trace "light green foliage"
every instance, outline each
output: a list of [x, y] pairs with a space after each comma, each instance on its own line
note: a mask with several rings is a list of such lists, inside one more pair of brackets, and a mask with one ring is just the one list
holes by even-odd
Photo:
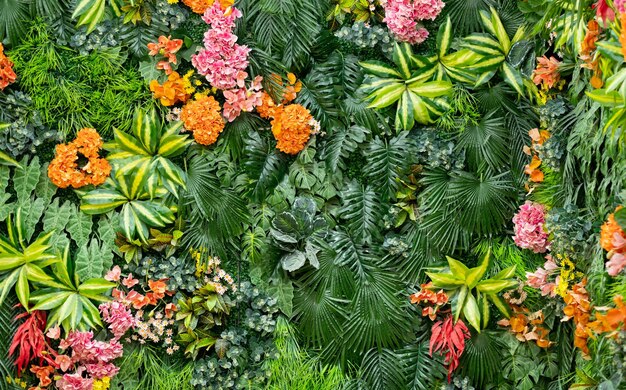
[[450, 298], [452, 305], [452, 311], [455, 321], [462, 315], [469, 324], [479, 333], [488, 325], [490, 316], [490, 302], [494, 304], [503, 315], [508, 318], [510, 314], [508, 306], [498, 297], [498, 293], [517, 285], [517, 281], [511, 279], [515, 272], [515, 266], [508, 267], [487, 280], [483, 278], [489, 266], [491, 252], [489, 250], [479, 265], [473, 268], [469, 268], [460, 261], [447, 257], [449, 272], [426, 272], [436, 289], [444, 289]]
[[57, 45], [47, 31], [46, 24], [35, 23], [23, 43], [10, 52], [11, 57], [15, 64], [15, 70], [20, 76], [20, 87], [31, 97], [35, 109], [40, 113], [43, 124], [48, 127], [61, 130], [65, 135], [70, 135], [84, 127], [96, 128], [102, 134], [108, 134], [114, 126], [123, 130], [129, 130], [134, 108], [143, 105], [149, 94], [144, 85], [144, 81], [136, 70], [123, 68], [126, 55], [119, 47], [98, 51], [85, 56], [79, 56], [71, 50]]

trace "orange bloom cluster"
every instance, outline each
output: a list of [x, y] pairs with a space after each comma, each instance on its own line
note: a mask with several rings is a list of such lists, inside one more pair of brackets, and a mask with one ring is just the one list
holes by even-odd
[[183, 44], [183, 40], [179, 39], [171, 39], [171, 36], [166, 37], [161, 35], [156, 43], [148, 43], [149, 55], [154, 56], [158, 54], [164, 56], [166, 60], [161, 61], [157, 63], [157, 69], [163, 69], [169, 75], [173, 70], [170, 64], [177, 64], [176, 53], [179, 51]]
[[425, 303], [426, 305], [430, 304], [434, 306], [426, 306], [422, 308], [422, 316], [428, 316], [433, 322], [436, 318], [438, 309], [442, 306], [448, 303], [448, 297], [444, 290], [441, 290], [437, 292], [433, 291], [432, 281], [428, 283], [420, 285], [421, 289], [418, 293], [411, 294], [410, 297], [411, 303], [416, 304], [420, 304]]
[[[99, 157], [99, 152], [103, 142], [100, 136], [95, 129], [85, 128], [79, 131], [75, 140], [67, 144], [61, 144], [57, 145], [55, 158], [50, 163], [48, 169], [48, 175], [53, 184], [61, 188], [66, 188], [70, 186], [74, 188], [79, 188], [91, 184], [96, 186], [102, 184], [110, 174], [111, 170], [111, 166], [107, 160]], [[81, 155], [88, 160], [84, 166], [78, 167], [78, 160]]]
[[[215, 0], [183, 0], [183, 3], [192, 9], [193, 12], [199, 14], [204, 14], [207, 8], [213, 6]], [[221, 5], [224, 10], [234, 4], [234, 0], [219, 0]]]
[[593, 71], [593, 75], [590, 81], [593, 88], [601, 88], [603, 84], [601, 77], [601, 71], [598, 66], [598, 61], [593, 59], [593, 53], [596, 49], [596, 43], [600, 34], [600, 25], [593, 19], [588, 22], [586, 34], [582, 42], [580, 56], [585, 64], [582, 66]]
[[274, 101], [270, 95], [266, 92], [262, 92], [261, 101], [262, 99], [262, 104], [256, 107], [257, 112], [261, 117], [265, 119], [269, 119], [274, 118], [279, 110], [283, 110], [281, 105], [276, 105]]
[[[138, 310], [148, 305], [156, 306], [159, 300], [163, 299], [166, 294], [172, 296], [173, 292], [167, 290], [167, 285], [166, 283], [167, 279], [163, 279], [157, 281], [149, 280], [148, 283], [150, 291], [144, 295], [132, 289], [127, 294], [117, 288], [113, 289], [112, 294], [113, 298], [125, 304], [132, 304], [133, 307]], [[173, 305], [168, 305], [168, 311], [172, 313], [177, 310], [172, 307]], [[132, 274], [128, 276], [132, 279]], [[138, 282], [135, 278], [133, 280]]]
[[[626, 233], [615, 219], [614, 213], [608, 215], [607, 221], [601, 226], [600, 244], [602, 248], [608, 252], [606, 257], [610, 260], [605, 265], [608, 273], [612, 276], [617, 276], [626, 266]], [[622, 206], [617, 206], [616, 212], [622, 209]]]
[[[36, 376], [39, 381], [38, 388], [44, 388], [48, 386], [52, 383], [52, 379], [50, 377], [55, 371], [54, 367], [50, 366], [43, 366], [31, 365], [30, 371]], [[35, 387], [31, 387], [31, 389], [36, 389]]]
[[[616, 308], [608, 308], [604, 307], [602, 308], [597, 307], [595, 315], [596, 319], [587, 326], [596, 333], [608, 333], [606, 337], [615, 337], [619, 331], [626, 329], [626, 305], [623, 301], [623, 296], [618, 295], [613, 298], [616, 305]], [[599, 311], [605, 311], [604, 314]]]
[[15, 82], [17, 76], [13, 70], [13, 63], [4, 53], [4, 48], [1, 42], [0, 45], [0, 91], [7, 87], [11, 83]]
[[567, 321], [572, 318], [575, 326], [574, 341], [574, 345], [582, 351], [583, 358], [589, 359], [589, 349], [587, 345], [587, 341], [590, 336], [590, 331], [588, 328], [590, 321], [592, 307], [588, 293], [585, 288], [586, 282], [585, 278], [579, 283], [574, 285], [571, 290], [568, 290], [564, 298], [566, 305], [563, 310], [565, 315], [561, 321]]
[[520, 298], [516, 299], [511, 296], [510, 292], [505, 293], [504, 297], [513, 312], [512, 316], [508, 319], [503, 319], [497, 322], [499, 326], [510, 327], [510, 330], [520, 342], [533, 341], [541, 348], [548, 348], [554, 343], [548, 339], [549, 333], [549, 329], [543, 326], [545, 320], [542, 310], [530, 313], [528, 309], [522, 305], [527, 295], [523, 290], [523, 286], [519, 286], [518, 291]]
[[537, 58], [538, 65], [533, 73], [533, 82], [537, 85], [542, 85], [542, 88], [546, 90], [552, 88], [555, 84], [559, 82], [560, 78], [559, 66], [562, 63], [555, 58], [551, 56], [549, 60], [546, 56], [541, 56], [543, 57]]
[[529, 175], [529, 181], [536, 183], [543, 182], [544, 178], [543, 172], [539, 169], [541, 162], [536, 151], [536, 146], [541, 145], [550, 137], [550, 133], [545, 130], [539, 130], [536, 128], [529, 130], [529, 135], [531, 139], [531, 147], [524, 146], [524, 153], [533, 157], [532, 158], [531, 162], [525, 166], [525, 173]]
[[181, 118], [186, 129], [193, 132], [193, 135], [196, 142], [202, 145], [210, 145], [215, 143], [220, 133], [223, 131], [225, 124], [220, 112], [220, 104], [211, 96], [197, 95], [195, 99], [184, 106], [181, 113]]
[[316, 122], [308, 110], [300, 104], [291, 104], [286, 106], [282, 110], [278, 110], [277, 114], [271, 122], [272, 126], [272, 133], [277, 141], [277, 148], [283, 152], [289, 154], [296, 154], [303, 150], [314, 130]]
[[[615, 221], [614, 213], [610, 213], [608, 217], [606, 222], [601, 226], [600, 243], [601, 247], [608, 252], [614, 251], [616, 248], [614, 244], [614, 239], [616, 234], [626, 239], [626, 234], [616, 220]], [[615, 211], [622, 209], [622, 206], [618, 206]]]
[[179, 75], [176, 71], [172, 71], [169, 75], [167, 80], [162, 85], [156, 80], [152, 80], [150, 83], [150, 89], [153, 93], [153, 97], [156, 99], [160, 99], [161, 105], [168, 107], [176, 104], [180, 102], [185, 103], [191, 95], [193, 88], [189, 89], [189, 82], [184, 78]]

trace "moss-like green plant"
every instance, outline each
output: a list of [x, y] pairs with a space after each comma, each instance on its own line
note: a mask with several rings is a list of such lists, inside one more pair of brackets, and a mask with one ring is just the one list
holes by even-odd
[[135, 107], [154, 103], [138, 70], [131, 66], [124, 66], [127, 56], [120, 47], [100, 50], [81, 57], [74, 49], [58, 46], [42, 21], [35, 21], [32, 26], [23, 43], [9, 53], [15, 64], [15, 72], [20, 75], [19, 87], [30, 95], [35, 109], [39, 111], [43, 124], [51, 128], [57, 128], [66, 134], [84, 127], [97, 128], [103, 135], [114, 127], [124, 130], [130, 128]]

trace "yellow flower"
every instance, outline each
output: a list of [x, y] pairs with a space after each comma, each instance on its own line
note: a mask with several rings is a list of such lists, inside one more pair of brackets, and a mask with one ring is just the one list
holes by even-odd
[[168, 0], [166, 1], [170, 4], [175, 4], [179, 2], [179, 0]]

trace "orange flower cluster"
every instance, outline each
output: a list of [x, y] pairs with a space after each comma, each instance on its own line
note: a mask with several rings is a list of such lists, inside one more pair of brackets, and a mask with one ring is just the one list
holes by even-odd
[[[192, 9], [193, 12], [199, 14], [204, 14], [207, 8], [213, 6], [215, 0], [183, 0], [183, 3]], [[224, 10], [234, 4], [234, 0], [219, 0], [221, 5]]]
[[[66, 188], [70, 186], [74, 188], [79, 188], [91, 184], [96, 186], [102, 184], [110, 174], [111, 170], [111, 166], [107, 160], [99, 157], [99, 152], [103, 142], [100, 136], [95, 129], [85, 128], [79, 131], [75, 140], [67, 144], [57, 144], [55, 157], [48, 166], [48, 175], [53, 184], [61, 188]], [[88, 160], [85, 164], [79, 168], [79, 160], [81, 156]]]
[[555, 58], [551, 56], [549, 60], [546, 56], [541, 56], [543, 57], [537, 58], [538, 65], [533, 73], [533, 82], [537, 85], [542, 85], [543, 89], [547, 90], [551, 88], [560, 81], [560, 77], [559, 66], [562, 63]]
[[277, 82], [284, 86], [282, 104], [276, 104], [270, 95], [263, 91], [261, 97], [262, 104], [256, 107], [257, 111], [262, 118], [271, 119], [272, 132], [277, 142], [277, 148], [283, 152], [289, 154], [296, 154], [303, 150], [307, 143], [311, 135], [319, 132], [319, 124], [304, 106], [297, 104], [292, 104], [284, 105], [295, 99], [302, 86], [301, 82], [297, 81], [296, 77], [292, 72], [287, 75], [288, 83], [286, 87], [282, 84], [282, 77], [273, 73], [271, 77]]
[[[615, 221], [614, 213], [610, 213], [608, 217], [606, 222], [601, 226], [600, 243], [601, 247], [608, 252], [614, 251], [616, 248], [614, 244], [614, 239], [616, 234], [626, 239], [626, 234], [616, 220]], [[622, 209], [622, 206], [618, 206], [615, 211]]]
[[[619, 331], [626, 329], [626, 305], [623, 301], [623, 296], [618, 295], [613, 298], [616, 305], [616, 308], [596, 308], [596, 313], [595, 314], [596, 320], [588, 324], [588, 328], [598, 334], [603, 333], [607, 333], [606, 337], [616, 337]], [[599, 311], [605, 311], [604, 314]]]
[[432, 282], [420, 285], [421, 290], [417, 293], [410, 295], [411, 304], [420, 304], [424, 303], [433, 305], [435, 306], [426, 306], [422, 308], [422, 316], [428, 316], [433, 322], [436, 318], [438, 309], [442, 306], [448, 303], [448, 297], [444, 290], [441, 290], [437, 292], [433, 291]]
[[[157, 281], [149, 280], [148, 283], [150, 291], [144, 295], [132, 289], [127, 294], [116, 288], [113, 289], [112, 294], [113, 298], [123, 303], [128, 304], [139, 310], [148, 305], [156, 306], [160, 300], [164, 298], [166, 294], [172, 296], [173, 292], [167, 290], [167, 279], [163, 279]], [[167, 309], [170, 313], [177, 309], [168, 304]], [[133, 281], [138, 282], [135, 278]], [[132, 278], [131, 274], [128, 278]]]
[[583, 358], [589, 359], [589, 349], [587, 345], [587, 341], [590, 336], [590, 331], [588, 328], [590, 321], [592, 307], [588, 293], [585, 288], [586, 282], [585, 278], [579, 283], [574, 285], [571, 290], [568, 290], [564, 298], [566, 305], [563, 310], [565, 315], [561, 321], [567, 321], [572, 318], [575, 326], [574, 339], [574, 345], [582, 351]]
[[11, 83], [15, 82], [17, 76], [13, 70], [13, 63], [4, 53], [4, 48], [1, 42], [0, 45], [0, 91], [7, 87]]
[[44, 388], [48, 386], [52, 383], [52, 379], [50, 377], [55, 371], [54, 367], [50, 366], [43, 366], [31, 365], [30, 371], [36, 376], [39, 381], [38, 387], [31, 387], [31, 389]]
[[153, 93], [153, 97], [156, 99], [160, 99], [161, 105], [168, 107], [174, 105], [180, 102], [186, 102], [195, 89], [191, 85], [188, 79], [180, 76], [176, 71], [172, 71], [169, 75], [167, 80], [162, 85], [156, 80], [152, 80], [150, 83], [150, 89]]
[[208, 146], [215, 143], [220, 133], [223, 131], [225, 124], [220, 112], [220, 104], [211, 96], [197, 95], [195, 99], [184, 106], [181, 113], [181, 118], [186, 129], [193, 132], [194, 139], [199, 144]]
[[271, 122], [272, 126], [272, 133], [277, 141], [277, 148], [283, 152], [289, 154], [296, 154], [303, 150], [312, 134], [317, 123], [307, 109], [301, 105], [297, 104], [292, 104], [285, 106], [283, 110], [278, 110], [278, 112]]
[[158, 54], [164, 56], [166, 60], [160, 61], [157, 64], [156, 68], [165, 70], [168, 75], [173, 71], [171, 64], [177, 64], [177, 60], [176, 53], [179, 51], [183, 44], [183, 40], [179, 39], [171, 39], [171, 36], [166, 37], [161, 35], [156, 43], [148, 43], [149, 55], [154, 57]]
[[581, 66], [593, 71], [593, 75], [590, 81], [593, 88], [601, 88], [603, 84], [601, 77], [601, 71], [599, 68], [597, 59], [593, 60], [593, 53], [596, 49], [596, 43], [600, 34], [600, 25], [593, 19], [588, 22], [586, 34], [582, 42], [581, 47], [580, 57], [585, 63]]
[[523, 289], [523, 285], [517, 290], [520, 295], [519, 299], [513, 298], [509, 292], [505, 293], [504, 297], [514, 314], [508, 319], [503, 319], [497, 322], [499, 326], [510, 327], [510, 330], [520, 342], [533, 341], [541, 348], [548, 348], [554, 343], [548, 339], [549, 333], [549, 329], [543, 326], [545, 320], [542, 310], [530, 313], [528, 309], [521, 305], [527, 296]]
[[536, 127], [528, 132], [531, 139], [531, 147], [524, 146], [524, 153], [533, 157], [532, 158], [531, 162], [525, 166], [525, 173], [529, 175], [529, 181], [536, 183], [543, 182], [544, 178], [543, 172], [539, 169], [541, 162], [536, 151], [536, 146], [541, 145], [550, 137], [550, 133], [545, 130], [539, 130]]

